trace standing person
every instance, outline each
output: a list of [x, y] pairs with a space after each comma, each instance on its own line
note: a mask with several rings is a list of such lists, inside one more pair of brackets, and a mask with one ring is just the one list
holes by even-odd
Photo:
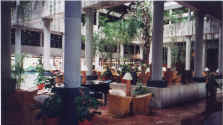
[[132, 85], [136, 85], [137, 81], [137, 77], [136, 68], [134, 67], [132, 67], [131, 72], [132, 78], [133, 78], [131, 82]]
[[212, 73], [211, 72], [209, 76], [208, 74], [208, 80], [206, 86], [206, 109], [205, 113], [206, 111], [205, 115], [206, 117], [210, 115], [211, 113], [215, 112], [215, 109], [217, 105], [217, 88], [221, 88], [219, 84], [217, 83], [215, 79], [215, 75]]

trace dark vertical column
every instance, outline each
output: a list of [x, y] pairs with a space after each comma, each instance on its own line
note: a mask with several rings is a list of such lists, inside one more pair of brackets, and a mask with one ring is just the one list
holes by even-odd
[[11, 56], [11, 42], [10, 38], [11, 20], [11, 13], [10, 2], [1, 1], [1, 39], [1, 100], [2, 124], [5, 124], [5, 115], [6, 111], [5, 110], [7, 96], [12, 93], [15, 89], [15, 83], [12, 82], [11, 77]]
[[11, 15], [10, 2], [2, 2], [1, 9], [2, 14], [1, 21], [1, 37], [2, 35], [1, 44], [1, 69], [2, 87], [3, 91], [7, 93], [7, 94], [11, 93], [12, 89], [13, 89], [10, 82], [11, 78], [11, 42], [10, 38], [11, 20]]
[[219, 73], [223, 74], [223, 34], [222, 30], [223, 30], [222, 22], [220, 23], [219, 32], [219, 40], [218, 55], [218, 67]]
[[204, 43], [203, 39], [203, 35], [204, 21], [204, 16], [201, 12], [197, 11], [195, 14], [195, 20], [196, 18], [195, 23], [195, 57], [194, 62], [195, 60], [194, 65], [195, 76], [196, 78], [200, 78], [202, 77], [203, 63], [203, 44], [204, 46], [203, 41]]
[[163, 55], [162, 51], [163, 41], [163, 21], [164, 5], [164, 1], [154, 1], [153, 4], [153, 23], [152, 40], [152, 80], [162, 80], [162, 75], [161, 77], [162, 71], [162, 55]]

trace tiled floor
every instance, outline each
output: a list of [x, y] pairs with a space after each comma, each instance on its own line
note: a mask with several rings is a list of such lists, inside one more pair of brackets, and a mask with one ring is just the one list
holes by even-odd
[[[195, 119], [196, 125], [199, 125], [204, 118], [204, 114], [201, 113], [204, 112], [205, 108], [205, 100], [201, 100], [196, 102], [195, 102], [173, 107], [166, 109], [155, 109], [153, 110], [154, 114], [149, 116], [143, 115], [136, 115], [128, 116], [124, 118], [114, 118], [108, 111], [108, 107], [103, 107], [99, 110], [102, 112], [102, 115], [96, 116], [93, 120], [93, 125], [181, 125], [181, 120], [186, 119]], [[190, 125], [192, 124], [187, 124]]]

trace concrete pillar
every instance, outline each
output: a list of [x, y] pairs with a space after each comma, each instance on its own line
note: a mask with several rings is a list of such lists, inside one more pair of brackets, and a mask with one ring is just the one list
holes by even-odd
[[15, 54], [21, 54], [21, 33], [22, 31], [20, 27], [17, 27], [15, 31]]
[[[97, 46], [96, 50], [95, 59], [95, 69], [100, 69], [100, 58], [101, 54]], [[96, 27], [95, 31], [96, 31], [98, 35], [99, 32], [99, 13], [100, 12], [96, 11]]]
[[164, 5], [164, 1], [153, 1], [153, 22], [152, 39], [152, 80], [162, 80], [162, 59], [163, 37], [163, 23]]
[[62, 50], [63, 50], [62, 54], [61, 58], [62, 56], [61, 61], [62, 59], [61, 64], [61, 69], [64, 73], [64, 52], [65, 48], [64, 50], [65, 46], [65, 40], [64, 42], [65, 37], [64, 39], [65, 36], [63, 34], [62, 39]]
[[169, 45], [167, 48], [167, 68], [171, 68], [172, 64], [172, 60], [171, 47]]
[[64, 105], [62, 114], [61, 115], [60, 124], [67, 125], [77, 125], [78, 121], [77, 112], [75, 108], [76, 106], [73, 102], [76, 97], [80, 96], [80, 90], [79, 92], [80, 84], [80, 67], [81, 47], [81, 1], [65, 1], [65, 15], [64, 19], [65, 29], [65, 37], [64, 58], [64, 88], [60, 89], [63, 96]]
[[149, 64], [152, 64], [152, 41], [150, 47], [149, 60]]
[[11, 12], [11, 8], [9, 7], [9, 3], [11, 2], [0, 2], [2, 3], [1, 6], [2, 13], [1, 24], [2, 24], [1, 31], [1, 35], [2, 37], [1, 42], [1, 46], [4, 46], [1, 49], [1, 53], [2, 58], [1, 67], [2, 68], [1, 72], [1, 76], [3, 80], [2, 79], [3, 84], [7, 81], [3, 81], [11, 79], [11, 47], [10, 33], [11, 25], [11, 18], [10, 14]]
[[0, 3], [1, 9], [0, 7], [1, 13], [1, 52], [1, 97], [2, 117], [2, 124], [6, 124], [6, 114], [4, 113], [8, 112], [5, 110], [7, 105], [6, 103], [7, 99], [7, 96], [14, 92], [15, 90], [15, 82], [12, 81], [11, 76], [11, 41], [10, 37], [11, 23], [11, 10], [10, 3], [12, 3], [13, 2], [1, 1]]
[[202, 54], [202, 70], [203, 72], [206, 67], [206, 57], [207, 53], [206, 55], [207, 51], [207, 45], [206, 41], [203, 41], [203, 45]]
[[120, 44], [120, 56], [122, 60], [124, 57], [124, 45], [122, 44]]
[[143, 52], [144, 46], [142, 45], [140, 45], [140, 59], [143, 60]]
[[[2, 63], [1, 54], [2, 54], [1, 51], [2, 50], [1, 45], [2, 42], [0, 42], [0, 71], [2, 71], [1, 68], [1, 61]], [[3, 5], [1, 3], [3, 2], [0, 2], [0, 19], [3, 19], [2, 18], [2, 16], [1, 11], [2, 13], [1, 7], [2, 9], [1, 5]], [[3, 26], [1, 25], [2, 21], [0, 20], [0, 27]], [[0, 34], [0, 40], [2, 40], [1, 33]], [[1, 82], [2, 84], [2, 79], [0, 82], [0, 83], [2, 86]], [[1, 80], [1, 76], [0, 74], [0, 78]], [[1, 31], [2, 33], [2, 28]], [[1, 105], [1, 104], [0, 103], [0, 105]]]
[[96, 10], [96, 25], [97, 29], [96, 27], [96, 32], [100, 31], [99, 30], [99, 22], [100, 16], [99, 11]]
[[43, 30], [44, 40], [42, 41], [44, 41], [43, 45], [44, 43], [43, 52], [43, 65], [44, 69], [49, 70], [50, 70], [50, 47], [51, 37], [50, 28], [50, 24], [51, 20], [49, 19], [44, 18], [42, 19], [43, 21]]
[[204, 21], [204, 17], [202, 13], [198, 11], [195, 14], [195, 52], [194, 65], [195, 77], [200, 78], [202, 77], [203, 65], [202, 61], [203, 57], [202, 50], [203, 52], [203, 35]]
[[222, 74], [223, 72], [223, 27], [222, 22], [221, 22], [219, 30], [219, 41], [218, 56], [218, 68], [220, 73]]
[[92, 46], [93, 38], [93, 31], [94, 15], [94, 10], [90, 9], [89, 8], [86, 12], [86, 34], [85, 49], [85, 62], [87, 69], [86, 75], [87, 73], [87, 75], [91, 75], [92, 73], [92, 68], [93, 60], [92, 62], [93, 54]]
[[80, 87], [80, 66], [81, 46], [81, 2], [79, 1], [65, 1], [65, 39], [64, 58], [64, 82], [66, 88], [76, 88]]
[[186, 53], [185, 66], [185, 70], [188, 71], [190, 70], [191, 64], [191, 39], [192, 38], [188, 37], [186, 39]]

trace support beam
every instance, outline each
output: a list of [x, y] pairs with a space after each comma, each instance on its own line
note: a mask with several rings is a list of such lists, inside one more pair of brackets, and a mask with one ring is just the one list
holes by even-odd
[[195, 14], [195, 51], [194, 66], [195, 76], [196, 78], [200, 78], [202, 77], [203, 65], [202, 61], [203, 57], [202, 50], [203, 52], [203, 37], [204, 21], [204, 16], [201, 12], [197, 11]]
[[185, 66], [185, 70], [188, 71], [190, 70], [191, 66], [191, 38], [190, 37], [186, 37], [186, 53]]
[[140, 45], [140, 59], [143, 60], [143, 52], [144, 46], [142, 45]]
[[65, 38], [64, 59], [64, 88], [59, 89], [60, 92], [63, 96], [64, 105], [64, 109], [61, 115], [61, 121], [60, 125], [77, 125], [78, 123], [77, 115], [78, 115], [73, 102], [76, 97], [81, 95], [80, 94], [79, 90], [80, 86], [80, 66], [81, 46], [81, 1], [65, 1], [65, 16], [64, 20], [65, 28]]
[[120, 55], [121, 61], [123, 61], [124, 55], [124, 45], [122, 44], [120, 44]]
[[218, 69], [220, 74], [223, 75], [223, 4], [221, 4], [221, 15], [222, 13], [221, 18], [219, 32], [219, 43], [218, 58]]
[[152, 64], [152, 41], [150, 47], [149, 60], [149, 64]]
[[65, 40], [64, 65], [65, 63], [64, 70], [64, 77], [65, 87], [68, 88], [76, 88], [80, 87], [80, 65], [81, 45], [81, 2], [79, 1], [65, 1]]
[[92, 51], [93, 47], [92, 49], [93, 37], [93, 32], [94, 16], [94, 10], [90, 9], [86, 9], [86, 34], [85, 49], [85, 62], [87, 69], [87, 70], [86, 74], [88, 75], [92, 75], [92, 70], [93, 64], [92, 66], [93, 62], [93, 49]]
[[202, 71], [204, 71], [204, 69], [205, 69], [207, 65], [206, 64], [208, 63], [206, 63], [207, 49], [207, 41], [203, 41], [203, 45], [202, 54]]
[[172, 51], [171, 53], [171, 47], [169, 45], [167, 48], [167, 68], [171, 68], [172, 64], [172, 53], [171, 55]]
[[65, 40], [64, 42], [65, 38], [64, 39], [65, 35], [63, 35], [62, 38], [62, 50], [63, 50], [62, 54], [61, 63], [61, 68], [63, 69], [61, 69], [64, 73], [64, 52], [65, 48], [64, 50], [65, 46]]
[[[99, 70], [100, 68], [100, 60], [101, 54], [98, 47], [96, 48], [95, 57], [95, 69]], [[98, 35], [99, 33], [99, 17], [100, 15], [98, 10], [96, 10], [96, 27], [95, 31], [96, 31]]]
[[222, 22], [221, 22], [219, 30], [219, 41], [218, 56], [218, 69], [220, 74], [223, 74], [223, 27]]
[[[15, 90], [15, 83], [12, 83], [11, 76], [11, 41], [10, 37], [11, 23], [11, 10], [10, 3], [12, 2], [1, 1], [1, 37], [1, 47], [2, 45], [1, 52], [1, 61], [2, 59], [1, 66], [1, 80], [2, 84], [1, 85], [2, 93], [2, 97], [5, 97], [10, 94]], [[4, 107], [5, 99], [6, 98], [2, 98], [2, 103]]]
[[152, 80], [162, 80], [162, 58], [163, 34], [163, 24], [164, 6], [164, 1], [153, 1], [153, 22], [152, 39]]
[[50, 46], [51, 38], [50, 25], [51, 21], [48, 19], [43, 18], [43, 32], [44, 40], [43, 55], [43, 66], [45, 70], [50, 70]]
[[21, 33], [22, 31], [20, 27], [17, 27], [15, 31], [15, 53], [16, 55], [21, 54], [21, 39], [22, 41], [21, 36], [22, 34]]

